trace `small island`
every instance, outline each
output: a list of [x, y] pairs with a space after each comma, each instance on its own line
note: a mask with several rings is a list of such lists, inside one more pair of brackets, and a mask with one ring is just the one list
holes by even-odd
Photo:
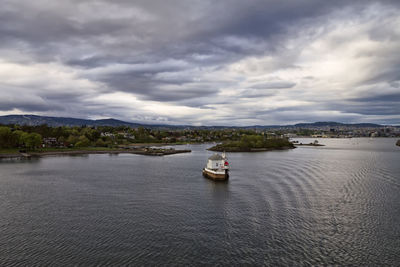
[[273, 138], [269, 139], [263, 136], [255, 135], [245, 135], [238, 141], [231, 141], [216, 145], [207, 150], [221, 152], [225, 151], [228, 152], [258, 152], [276, 150], [283, 150], [296, 148], [293, 144], [285, 138]]

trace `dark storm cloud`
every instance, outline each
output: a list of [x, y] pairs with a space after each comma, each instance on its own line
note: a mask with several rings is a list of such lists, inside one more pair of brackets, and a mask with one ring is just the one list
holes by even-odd
[[[131, 1], [44, 1], [0, 0], [0, 62], [11, 62], [35, 69], [37, 64], [49, 64], [47, 76], [51, 78], [51, 88], [35, 82], [33, 78], [28, 81], [19, 73], [18, 79], [0, 83], [0, 91], [12, 95], [7, 83], [15, 83], [32, 97], [32, 101], [15, 98], [13, 102], [0, 102], [0, 109], [4, 111], [16, 109], [33, 112], [56, 111], [62, 113], [66, 103], [85, 114], [123, 117], [124, 110], [120, 104], [107, 103], [110, 113], [105, 113], [100, 104], [93, 103], [89, 108], [87, 103], [101, 94], [125, 93], [130, 94], [143, 101], [153, 101], [191, 108], [220, 110], [215, 105], [231, 109], [225, 113], [235, 113], [229, 119], [240, 123], [247, 118], [256, 117], [268, 123], [268, 114], [276, 119], [288, 120], [292, 111], [304, 111], [304, 119], [314, 120], [320, 118], [313, 111], [330, 109], [333, 113], [338, 111], [369, 115], [398, 115], [398, 94], [392, 92], [400, 77], [400, 56], [395, 54], [396, 46], [379, 48], [362, 46], [357, 54], [358, 58], [376, 58], [367, 78], [361, 78], [348, 87], [367, 86], [381, 88], [382, 83], [388, 84], [391, 91], [366, 97], [364, 92], [339, 99], [325, 99], [312, 105], [293, 104], [289, 101], [313, 101], [313, 93], [323, 89], [303, 82], [284, 72], [288, 69], [302, 71], [307, 68], [298, 66], [297, 60], [307, 45], [337, 28], [341, 21], [354, 20], [371, 10], [389, 9], [394, 19], [400, 5], [400, 1], [333, 1], [311, 0], [288, 1], [274, 0], [181, 1], [177, 0]], [[367, 33], [369, 39], [380, 44], [400, 42], [400, 36], [393, 33], [393, 27], [385, 27], [377, 23], [369, 27]], [[266, 113], [257, 113], [257, 109], [239, 115], [239, 102], [245, 106], [259, 98], [283, 100], [293, 106], [268, 108]], [[329, 51], [348, 43], [350, 39], [357, 35], [335, 36], [326, 41]], [[71, 85], [57, 85], [58, 73], [67, 73], [61, 78], [72, 80]], [[313, 73], [305, 73], [303, 80], [309, 82], [319, 81]], [[273, 79], [264, 76], [278, 71], [284, 77]], [[256, 73], [259, 77], [255, 80], [245, 80]], [[298, 93], [301, 90], [311, 90], [306, 94]], [[256, 61], [266, 57], [265, 63]], [[41, 76], [35, 72], [31, 76]]]
[[363, 98], [351, 99], [355, 102], [363, 103], [366, 102], [374, 102], [376, 101], [382, 103], [392, 102], [396, 102], [400, 101], [400, 89], [399, 92], [391, 94], [375, 95], [376, 96], [365, 97]]
[[400, 92], [397, 93], [391, 94], [378, 95], [367, 97], [352, 99], [344, 100], [335, 104], [336, 103], [327, 103], [324, 109], [331, 109], [340, 110], [344, 112], [352, 113], [356, 113], [362, 115], [400, 115]]
[[63, 106], [62, 105], [54, 104], [50, 102], [42, 101], [38, 101], [38, 102], [26, 100], [8, 101], [1, 101], [0, 99], [0, 111], [7, 111], [15, 109], [19, 109], [25, 112], [32, 112], [39, 111], [41, 112], [58, 110], [59, 111], [65, 110]]
[[[213, 1], [191, 1], [189, 5], [186, 1], [136, 1], [132, 2], [116, 1], [81, 2], [77, 1], [59, 1], [55, 4], [39, 1], [28, 3], [24, 1], [5, 1], [0, 16], [0, 36], [3, 41], [21, 41], [29, 45], [38, 58], [60, 57], [67, 62], [79, 62], [79, 58], [72, 57], [92, 52], [100, 52], [101, 57], [106, 56], [120, 60], [120, 55], [135, 56], [135, 51], [152, 53], [147, 57], [164, 58], [173, 57], [188, 58], [195, 53], [203, 55], [217, 56], [221, 60], [234, 60], [246, 54], [258, 54], [277, 47], [274, 43], [279, 41], [278, 35], [282, 35], [288, 24], [323, 15], [341, 4], [322, 1], [263, 1], [227, 1], [214, 3]], [[85, 3], [97, 4], [92, 12], [98, 11], [107, 12], [107, 4], [118, 6], [121, 10], [138, 9], [136, 13], [144, 12], [149, 13], [149, 21], [134, 14], [120, 17], [116, 15], [111, 18], [103, 18], [85, 19], [90, 13], [90, 6], [85, 9]], [[257, 47], [224, 39], [227, 37], [247, 38], [252, 44], [261, 44]], [[73, 46], [78, 49], [74, 55], [64, 53], [64, 47]], [[271, 39], [271, 35], [278, 39]], [[100, 62], [93, 60], [95, 64]]]

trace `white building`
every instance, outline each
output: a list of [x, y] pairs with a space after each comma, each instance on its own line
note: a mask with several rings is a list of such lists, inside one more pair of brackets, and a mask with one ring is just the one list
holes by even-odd
[[103, 132], [99, 135], [101, 135], [101, 137], [114, 137], [114, 134], [109, 132]]
[[207, 165], [208, 170], [209, 169], [223, 169], [225, 165], [225, 160], [222, 156], [218, 154], [215, 154], [210, 157], [209, 157]]

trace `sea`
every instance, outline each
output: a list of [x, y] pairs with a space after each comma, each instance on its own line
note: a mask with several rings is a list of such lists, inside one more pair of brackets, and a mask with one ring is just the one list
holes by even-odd
[[[353, 138], [349, 139], [317, 139], [322, 147], [299, 147], [291, 150], [249, 153], [227, 153], [230, 168], [230, 177], [228, 182], [215, 182], [202, 177], [202, 169], [213, 152], [206, 150], [213, 144], [183, 145], [174, 148], [192, 149], [191, 153], [162, 156], [149, 156], [126, 154], [112, 155], [50, 156], [33, 159], [8, 159], [0, 161], [0, 266], [304, 266], [315, 265], [366, 266], [400, 266], [400, 149], [393, 138]], [[315, 139], [297, 139], [303, 143], [310, 143]]]

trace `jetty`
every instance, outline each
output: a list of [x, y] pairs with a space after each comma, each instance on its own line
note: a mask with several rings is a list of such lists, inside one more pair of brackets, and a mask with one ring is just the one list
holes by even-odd
[[47, 156], [68, 155], [74, 155], [97, 154], [133, 154], [153, 156], [161, 156], [177, 154], [184, 153], [190, 153], [192, 150], [179, 150], [171, 148], [150, 148], [146, 147], [144, 148], [125, 148], [97, 150], [81, 149], [83, 150], [65, 150], [61, 149], [52, 151], [33, 151], [28, 153], [24, 152], [14, 153], [0, 154], [0, 158], [26, 158]]

